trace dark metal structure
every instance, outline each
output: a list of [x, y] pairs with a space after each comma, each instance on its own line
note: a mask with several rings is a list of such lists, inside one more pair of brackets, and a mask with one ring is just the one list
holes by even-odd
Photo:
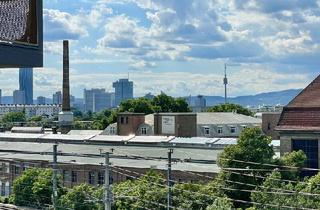
[[0, 3], [0, 68], [9, 68], [32, 67], [43, 67], [43, 0], [1, 0]]
[[70, 106], [70, 91], [69, 72], [69, 44], [68, 40], [64, 40], [63, 43], [63, 95], [62, 106], [62, 110], [63, 112], [72, 110], [71, 109]]

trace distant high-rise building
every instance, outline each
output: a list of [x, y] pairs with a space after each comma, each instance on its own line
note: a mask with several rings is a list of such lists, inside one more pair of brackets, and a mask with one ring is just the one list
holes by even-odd
[[0, 88], [0, 104], [2, 104], [2, 90]]
[[46, 98], [42, 96], [38, 96], [37, 99], [37, 104], [40, 105], [45, 105], [46, 103]]
[[25, 104], [25, 92], [20, 90], [16, 90], [14, 91], [13, 92], [13, 103], [16, 104]]
[[57, 91], [57, 92], [53, 94], [53, 104], [59, 104], [57, 105], [62, 104], [62, 92], [61, 91]]
[[86, 90], [85, 88], [84, 92], [84, 96], [85, 112], [91, 111], [93, 112], [97, 112], [102, 111], [102, 110], [107, 108], [111, 108], [112, 98], [112, 93], [109, 93], [104, 90], [106, 89], [96, 89]]
[[154, 95], [149, 92], [149, 93], [144, 96], [144, 98], [149, 99], [151, 100], [155, 98], [155, 95]]
[[126, 100], [134, 98], [133, 97], [133, 82], [128, 80], [129, 79], [120, 79], [112, 84], [115, 89], [115, 105], [118, 106], [119, 106], [121, 102]]
[[70, 96], [70, 106], [73, 107], [75, 103], [75, 96], [71, 95]]
[[20, 91], [24, 91], [25, 98], [24, 101], [25, 104], [33, 104], [33, 69], [31, 68], [20, 68], [19, 73], [19, 89]]
[[200, 95], [199, 94], [195, 100], [195, 107], [199, 107], [204, 108], [206, 107], [206, 100], [204, 96]]

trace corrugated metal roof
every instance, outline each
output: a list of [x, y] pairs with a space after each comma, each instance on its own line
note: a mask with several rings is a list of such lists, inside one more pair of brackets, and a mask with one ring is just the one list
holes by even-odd
[[102, 130], [72, 130], [67, 134], [70, 135], [99, 135], [104, 131]]
[[108, 135], [97, 135], [90, 139], [91, 143], [92, 141], [109, 142], [125, 142], [132, 138], [134, 136], [120, 136], [112, 135], [114, 136]]
[[94, 137], [96, 135], [76, 135], [60, 134], [46, 134], [48, 135], [41, 136], [40, 139], [43, 140], [68, 140], [73, 141], [71, 140], [78, 141], [83, 141], [88, 140]]
[[178, 138], [174, 138], [171, 142], [170, 140], [170, 143], [175, 144], [203, 144], [203, 145], [207, 144], [211, 144], [217, 141], [218, 140], [220, 139], [218, 138], [213, 138], [197, 137], [188, 138], [176, 137]]
[[237, 138], [221, 138], [213, 144], [217, 145], [233, 145], [237, 144]]
[[174, 138], [176, 137], [159, 136], [136, 136], [128, 141], [131, 143], [160, 143], [164, 142], [162, 143], [168, 142]]

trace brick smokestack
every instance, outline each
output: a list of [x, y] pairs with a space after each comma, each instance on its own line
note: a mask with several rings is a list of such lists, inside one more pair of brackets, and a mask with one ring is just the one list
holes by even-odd
[[67, 41], [63, 41], [63, 93], [62, 108], [62, 112], [59, 113], [59, 120], [60, 130], [61, 134], [67, 134], [71, 129], [72, 128], [74, 119], [73, 114], [71, 111], [70, 104], [70, 91], [69, 70], [69, 42]]
[[62, 110], [63, 112], [67, 111], [71, 111], [70, 104], [70, 90], [69, 71], [69, 44], [68, 40], [64, 40], [63, 43], [63, 93]]

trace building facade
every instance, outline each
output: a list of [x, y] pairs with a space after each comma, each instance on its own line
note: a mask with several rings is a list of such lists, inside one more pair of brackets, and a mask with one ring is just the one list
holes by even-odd
[[61, 110], [61, 106], [59, 105], [26, 105], [20, 104], [22, 105], [18, 105], [14, 104], [16, 105], [0, 105], [0, 117], [2, 117], [6, 114], [10, 112], [25, 112], [27, 118], [29, 118], [35, 116], [41, 116], [46, 117], [51, 119], [52, 118], [56, 117]]
[[57, 105], [62, 104], [62, 92], [60, 91], [58, 91], [54, 93], [53, 96], [53, 104], [59, 104]]
[[96, 89], [86, 90], [85, 88], [84, 93], [84, 100], [85, 112], [91, 111], [92, 112], [99, 112], [107, 108], [111, 108], [112, 106], [112, 93], [108, 93], [105, 89]]
[[25, 92], [20, 90], [14, 90], [13, 93], [13, 103], [16, 104], [25, 104]]
[[46, 98], [42, 96], [38, 96], [37, 99], [37, 104], [40, 105], [45, 105], [46, 103]]
[[115, 90], [115, 105], [118, 106], [119, 106], [121, 102], [126, 100], [134, 98], [133, 97], [133, 82], [128, 80], [129, 79], [120, 79], [112, 84]]
[[162, 113], [146, 115], [135, 113], [119, 113], [118, 116], [118, 123], [112, 124], [107, 127], [103, 133], [105, 135], [128, 135], [133, 134], [139, 136], [149, 136], [158, 135], [184, 137], [196, 137], [219, 138], [237, 138], [245, 128], [250, 128], [257, 127], [261, 128], [262, 124], [262, 120], [261, 119], [234, 113], [203, 113]]
[[281, 112], [268, 112], [266, 113], [262, 113], [262, 129], [264, 133], [265, 134], [271, 137], [272, 137], [272, 139], [278, 140], [280, 139], [279, 132], [275, 130], [278, 124], [281, 114]]
[[31, 68], [20, 68], [19, 71], [19, 89], [20, 91], [24, 91], [25, 95], [25, 99], [24, 100], [25, 104], [33, 104], [33, 69]]
[[[320, 82], [320, 76], [319, 76], [308, 86], [295, 98], [283, 109], [278, 125], [276, 128], [280, 135], [280, 150], [282, 155], [289, 152], [301, 150], [306, 154], [307, 158], [305, 165], [308, 168], [319, 168], [320, 166], [319, 156], [320, 152]], [[302, 175], [314, 175], [314, 171], [304, 171]]]

